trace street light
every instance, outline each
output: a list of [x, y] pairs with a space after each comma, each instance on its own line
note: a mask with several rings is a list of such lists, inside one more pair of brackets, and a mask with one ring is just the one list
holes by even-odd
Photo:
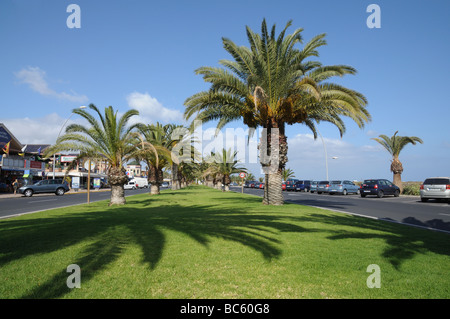
[[[60, 130], [56, 140], [58, 140], [62, 131], [64, 127], [67, 123], [69, 120], [75, 113], [72, 113], [66, 120], [62, 126]], [[56, 157], [54, 153], [53, 158], [53, 179], [55, 179], [55, 167]], [[82, 109], [86, 108], [86, 106], [81, 106], [78, 108]]]
[[326, 168], [326, 179], [328, 182], [328, 161], [327, 152], [324, 140], [321, 134], [317, 128], [317, 133], [318, 131], [319, 135], [321, 138], [324, 149], [325, 154]]

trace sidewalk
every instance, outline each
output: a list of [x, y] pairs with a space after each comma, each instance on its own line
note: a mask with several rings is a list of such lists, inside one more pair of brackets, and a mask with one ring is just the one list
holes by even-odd
[[[15, 198], [26, 197], [22, 194], [18, 193], [15, 195], [12, 193], [0, 193], [0, 200], [2, 199], [11, 198]], [[86, 189], [76, 191], [72, 189], [65, 193], [65, 195], [75, 194], [86, 193], [88, 193]], [[90, 193], [99, 192], [104, 192], [112, 190], [109, 188], [105, 188], [103, 189], [98, 189], [100, 190], [92, 189], [91, 188]], [[41, 193], [37, 194], [33, 194], [33, 196], [55, 196], [55, 194], [53, 193]]]

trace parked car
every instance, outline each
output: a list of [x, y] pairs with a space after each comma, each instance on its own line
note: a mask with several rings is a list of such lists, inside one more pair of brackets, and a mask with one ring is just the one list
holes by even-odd
[[286, 180], [286, 191], [295, 191], [295, 183], [296, 183], [300, 180], [296, 179], [290, 179]]
[[129, 181], [128, 183], [124, 185], [124, 189], [127, 190], [132, 189], [136, 189], [138, 187], [135, 181]]
[[[160, 185], [162, 186], [160, 187], [167, 188], [170, 186], [168, 182], [164, 182]], [[148, 184], [147, 187], [148, 189]]]
[[301, 180], [295, 183], [295, 191], [303, 191], [307, 192], [310, 191], [311, 183], [311, 181], [309, 180]]
[[311, 181], [310, 189], [310, 193], [313, 193], [317, 191], [318, 183], [318, 181]]
[[428, 199], [446, 199], [450, 201], [450, 177], [434, 177], [432, 178], [427, 178], [420, 187], [420, 193], [421, 201], [424, 202], [428, 201]]
[[339, 194], [346, 195], [350, 193], [360, 194], [360, 188], [352, 182], [349, 180], [332, 180], [330, 184], [329, 191], [328, 189], [329, 194]]
[[330, 185], [330, 182], [328, 181], [319, 181], [317, 187], [317, 193], [319, 194], [323, 193], [327, 193]]
[[264, 189], [265, 183], [263, 182], [262, 181], [259, 185], [260, 190], [261, 189]]
[[259, 188], [261, 183], [260, 182], [256, 182], [253, 184], [253, 188]]
[[393, 195], [397, 198], [400, 194], [400, 188], [395, 185], [391, 182], [385, 179], [369, 179], [364, 181], [361, 185], [360, 189], [360, 193], [361, 197], [365, 197], [367, 195], [375, 195], [380, 198], [386, 195]]
[[282, 184], [282, 191], [285, 191], [286, 189], [286, 182], [283, 181]]
[[249, 188], [253, 188], [255, 185], [256, 181], [246, 181], [244, 185], [244, 187]]
[[54, 193], [59, 196], [64, 195], [69, 189], [67, 182], [66, 182], [61, 179], [49, 179], [47, 180], [41, 180], [34, 184], [30, 185], [25, 185], [19, 188], [18, 192], [25, 195], [26, 197], [30, 197], [34, 194], [41, 193]]

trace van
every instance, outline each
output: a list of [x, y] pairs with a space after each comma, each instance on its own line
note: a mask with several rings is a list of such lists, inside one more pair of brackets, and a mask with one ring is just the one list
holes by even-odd
[[131, 181], [134, 181], [137, 188], [148, 188], [148, 182], [147, 178], [138, 177], [134, 177]]
[[129, 181], [128, 183], [124, 185], [124, 189], [127, 190], [132, 189], [136, 189], [137, 187], [136, 183], [134, 182], [136, 181]]

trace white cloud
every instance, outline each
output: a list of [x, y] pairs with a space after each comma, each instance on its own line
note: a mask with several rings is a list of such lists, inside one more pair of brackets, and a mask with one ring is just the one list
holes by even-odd
[[63, 135], [67, 126], [74, 123], [85, 124], [83, 119], [71, 119], [63, 126], [67, 119], [60, 117], [57, 113], [53, 113], [40, 118], [28, 118], [6, 119], [1, 121], [23, 145], [28, 144], [53, 144], [56, 140], [59, 133], [61, 130], [61, 135]]
[[87, 96], [74, 93], [58, 92], [50, 88], [45, 78], [46, 77], [46, 73], [38, 67], [28, 67], [21, 70], [15, 73], [16, 78], [23, 83], [28, 84], [31, 89], [39, 94], [73, 102], [85, 103], [89, 100]]
[[177, 110], [172, 110], [165, 107], [155, 98], [150, 95], [151, 94], [145, 93], [133, 92], [126, 97], [129, 108], [135, 109], [139, 111], [139, 118], [134, 118], [134, 120], [145, 123], [154, 123], [158, 121], [165, 123], [178, 123], [182, 121], [182, 113]]

